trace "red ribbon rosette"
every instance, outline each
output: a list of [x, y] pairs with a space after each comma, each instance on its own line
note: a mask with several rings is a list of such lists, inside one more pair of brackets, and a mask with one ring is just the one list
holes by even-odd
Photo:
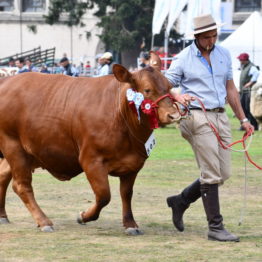
[[141, 104], [141, 108], [142, 112], [148, 115], [149, 117], [150, 125], [151, 129], [154, 129], [159, 127], [158, 122], [156, 110], [156, 108], [152, 101], [148, 99], [145, 99]]

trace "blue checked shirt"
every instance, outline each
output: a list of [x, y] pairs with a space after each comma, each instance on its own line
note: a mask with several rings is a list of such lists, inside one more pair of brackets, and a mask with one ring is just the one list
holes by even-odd
[[[201, 53], [194, 42], [193, 43], [176, 56], [174, 58], [168, 70], [165, 75], [172, 85], [175, 86], [179, 85], [183, 94], [187, 93], [188, 94], [200, 98], [206, 108], [211, 109], [219, 107], [224, 107], [226, 100], [227, 93], [226, 90], [226, 82], [233, 79], [232, 72], [231, 57], [228, 51], [223, 47], [215, 45], [210, 54], [211, 67]], [[196, 107], [200, 107], [199, 103], [196, 101], [191, 102], [191, 106]]]

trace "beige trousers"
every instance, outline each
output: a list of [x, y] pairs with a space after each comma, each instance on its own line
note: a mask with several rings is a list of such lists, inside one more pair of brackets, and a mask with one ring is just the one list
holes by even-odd
[[215, 126], [222, 140], [223, 144], [228, 145], [231, 141], [231, 130], [229, 120], [226, 113], [207, 112], [207, 118], [202, 110], [191, 110], [192, 116], [186, 119], [183, 119], [180, 124], [181, 135], [190, 143], [195, 154], [196, 160], [201, 173], [200, 178], [201, 184], [223, 184], [224, 181], [229, 178], [231, 171], [231, 151], [228, 149], [223, 149], [219, 143], [215, 135], [208, 124], [207, 119]]

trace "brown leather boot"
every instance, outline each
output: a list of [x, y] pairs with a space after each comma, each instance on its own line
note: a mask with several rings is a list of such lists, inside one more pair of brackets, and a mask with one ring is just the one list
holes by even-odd
[[172, 208], [172, 217], [173, 223], [177, 230], [181, 232], [184, 231], [183, 215], [185, 211], [190, 205], [192, 203], [196, 201], [201, 196], [200, 187], [200, 182], [198, 178], [197, 180], [183, 190], [181, 194], [173, 196], [167, 198], [167, 203], [170, 208]]
[[238, 237], [233, 234], [232, 234], [225, 229], [223, 223], [223, 218], [221, 214], [220, 215], [220, 210], [218, 192], [218, 184], [202, 184], [201, 187], [201, 193], [204, 207], [207, 217], [209, 228], [208, 234], [208, 238], [209, 240], [220, 241], [228, 241], [239, 242], [239, 237]]

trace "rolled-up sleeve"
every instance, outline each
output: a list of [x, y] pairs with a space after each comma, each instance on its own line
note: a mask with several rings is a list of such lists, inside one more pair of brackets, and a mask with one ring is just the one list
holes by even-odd
[[252, 76], [250, 80], [252, 82], [257, 82], [257, 80], [259, 76], [259, 70], [255, 67], [257, 66], [253, 66], [250, 68], [249, 75]]
[[181, 61], [180, 59], [176, 57], [172, 62], [170, 66], [165, 75], [165, 76], [169, 81], [172, 85], [174, 87], [179, 85], [181, 81], [183, 73], [182, 67], [181, 65]]

